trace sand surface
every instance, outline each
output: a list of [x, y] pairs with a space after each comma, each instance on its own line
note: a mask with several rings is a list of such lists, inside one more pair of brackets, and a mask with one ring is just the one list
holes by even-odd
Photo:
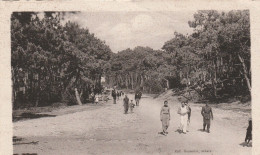
[[[190, 103], [192, 110], [191, 122], [188, 134], [181, 134], [176, 131], [179, 128], [180, 118], [177, 113], [177, 109], [180, 104], [177, 98], [172, 97], [168, 98], [166, 94], [156, 99], [145, 95], [141, 100], [139, 107], [135, 107], [133, 113], [123, 114], [123, 103], [121, 98], [117, 104], [112, 104], [111, 100], [101, 105], [85, 105], [74, 107], [73, 113], [68, 113], [59, 115], [63, 109], [48, 113], [58, 115], [55, 117], [47, 117], [16, 122], [13, 124], [14, 134], [17, 138], [22, 138], [22, 140], [15, 142], [14, 149], [14, 154], [31, 153], [54, 155], [59, 155], [114, 154], [185, 154], [208, 154], [247, 155], [251, 154], [251, 147], [243, 147], [242, 145], [246, 133], [248, 114], [246, 113], [213, 108], [214, 118], [211, 127], [211, 133], [202, 132], [202, 117], [200, 113], [201, 109], [201, 105], [197, 105]], [[166, 136], [158, 134], [162, 129], [159, 115], [161, 107], [165, 99], [169, 100], [169, 105], [171, 109], [171, 115], [170, 126], [168, 130], [169, 134]], [[133, 95], [130, 95], [130, 99], [133, 99]]]

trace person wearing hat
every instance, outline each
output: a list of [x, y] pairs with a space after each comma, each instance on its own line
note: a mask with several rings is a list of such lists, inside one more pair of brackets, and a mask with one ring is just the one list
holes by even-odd
[[204, 132], [207, 125], [207, 132], [210, 133], [210, 117], [213, 121], [213, 114], [212, 109], [208, 104], [207, 102], [206, 105], [203, 107], [202, 108], [201, 113], [203, 117], [203, 130]]
[[180, 116], [180, 129], [182, 133], [186, 134], [187, 130], [188, 118], [188, 113], [189, 111], [187, 106], [186, 106], [184, 101], [180, 103], [182, 104], [181, 105], [178, 109], [178, 113]]
[[167, 135], [168, 134], [167, 130], [169, 126], [170, 116], [170, 109], [168, 105], [168, 101], [164, 101], [164, 104], [161, 109], [160, 114], [160, 119], [162, 123], [162, 129], [163, 129], [162, 133], [163, 135]]

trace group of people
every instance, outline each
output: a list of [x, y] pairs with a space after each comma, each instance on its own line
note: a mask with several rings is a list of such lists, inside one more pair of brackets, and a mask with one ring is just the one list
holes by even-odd
[[[191, 108], [189, 105], [187, 100], [181, 102], [181, 106], [179, 107], [177, 112], [180, 116], [180, 121], [179, 132], [185, 134], [188, 132], [188, 128], [190, 123], [191, 113]], [[162, 130], [161, 134], [166, 135], [168, 134], [167, 130], [169, 127], [169, 125], [171, 117], [170, 112], [170, 108], [168, 105], [168, 101], [164, 101], [164, 104], [161, 109], [160, 114], [160, 119], [162, 123]], [[211, 120], [213, 120], [213, 112], [211, 107], [206, 102], [205, 106], [203, 106], [201, 110], [201, 114], [203, 118], [203, 131], [208, 131], [206, 132], [210, 133], [210, 130]], [[135, 96], [135, 100], [136, 104], [134, 104], [132, 100], [129, 99], [127, 93], [123, 99], [124, 113], [127, 114], [129, 109], [131, 113], [133, 113], [133, 109], [135, 106], [139, 106], [139, 103], [142, 95], [141, 91], [136, 91]], [[252, 139], [252, 121], [253, 120], [249, 119], [249, 125], [247, 129], [245, 141], [245, 145], [249, 146], [249, 143]], [[124, 95], [123, 91], [119, 92], [114, 89], [112, 92], [112, 96], [114, 101], [114, 104], [116, 104], [116, 98], [119, 96]]]
[[[188, 103], [188, 101], [184, 101], [180, 103], [182, 104], [181, 105], [178, 109], [178, 112], [177, 112], [180, 116], [180, 121], [179, 132], [182, 133], [186, 134], [187, 133], [187, 129], [190, 123], [191, 113], [191, 109]], [[168, 105], [168, 101], [164, 101], [164, 104], [160, 112], [160, 119], [162, 123], [162, 130], [161, 134], [166, 135], [168, 134], [167, 130], [169, 126], [169, 123], [171, 118], [170, 113], [170, 109]], [[207, 126], [207, 131], [209, 134], [210, 130], [210, 119], [214, 120], [213, 119], [213, 115], [212, 108], [206, 103], [207, 104], [203, 107], [202, 108], [201, 113], [203, 117], [203, 132]]]
[[133, 112], [133, 108], [136, 106], [139, 106], [140, 101], [142, 94], [140, 90], [137, 90], [135, 94], [135, 101], [136, 103], [134, 104], [133, 100], [131, 100], [129, 99], [127, 93], [126, 95], [123, 91], [119, 91], [121, 92], [115, 90], [115, 87], [112, 91], [111, 96], [112, 94], [113, 99], [113, 103], [116, 104], [117, 100], [119, 100], [120, 97], [125, 95], [125, 97], [123, 99], [124, 113], [127, 114], [129, 109], [130, 109], [131, 114]]
[[[188, 126], [189, 126], [190, 122], [191, 113], [191, 109], [188, 103], [188, 101], [183, 101], [178, 109], [178, 113], [180, 116], [180, 123], [179, 132], [182, 133], [186, 134]], [[169, 126], [169, 123], [171, 118], [170, 113], [170, 109], [167, 101], [164, 101], [164, 104], [160, 112], [160, 119], [162, 123], [162, 132], [160, 132], [161, 134], [166, 135], [168, 134], [167, 130]], [[206, 132], [210, 133], [210, 129], [211, 119], [213, 120], [213, 115], [212, 108], [206, 102], [205, 106], [202, 107], [201, 114], [203, 118], [203, 131], [208, 131]], [[249, 143], [252, 139], [252, 120], [253, 119], [249, 118], [249, 121], [245, 139], [245, 145], [249, 146]]]
[[112, 95], [114, 103], [115, 105], [116, 103], [116, 101], [119, 100], [120, 97], [124, 95], [124, 93], [125, 92], [121, 91], [120, 92], [115, 90], [114, 88], [112, 91]]
[[124, 113], [127, 114], [129, 109], [130, 109], [130, 112], [133, 113], [133, 108], [135, 107], [135, 103], [134, 105], [133, 100], [130, 100], [130, 103], [129, 100], [129, 99], [127, 95], [126, 94], [124, 99], [123, 99]]

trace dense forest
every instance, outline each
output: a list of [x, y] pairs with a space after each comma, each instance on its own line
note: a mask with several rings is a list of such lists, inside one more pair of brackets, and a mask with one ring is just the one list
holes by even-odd
[[166, 88], [172, 88], [185, 89], [188, 91], [195, 91], [201, 99], [206, 99], [213, 100], [226, 98], [243, 97], [250, 99], [251, 87], [250, 45], [250, 26], [249, 11], [246, 10], [242, 11], [232, 11], [228, 12], [210, 11], [199, 11], [194, 14], [194, 19], [187, 23], [193, 30], [192, 34], [186, 35], [176, 32], [171, 40], [165, 42], [161, 50], [154, 50], [148, 47], [137, 47], [133, 49], [128, 49], [121, 51], [116, 55], [112, 56], [110, 63], [110, 69], [107, 69], [106, 76], [108, 84], [112, 85], [116, 85], [122, 88], [139, 89], [151, 93], [157, 93], [162, 91]]
[[55, 102], [62, 102], [74, 105], [76, 101], [74, 88], [78, 90], [82, 101], [86, 103], [91, 92], [99, 93], [102, 90], [101, 77], [105, 77], [107, 86], [116, 86], [122, 89], [140, 89], [144, 92], [151, 93], [160, 93], [166, 88], [193, 91], [197, 93], [201, 99], [207, 99], [214, 100], [222, 98], [246, 97], [250, 100], [251, 86], [250, 45], [250, 26], [249, 11], [245, 10], [241, 11], [220, 12], [211, 10], [212, 11], [199, 11], [194, 14], [194, 19], [187, 23], [193, 30], [193, 34], [183, 34], [176, 32], [171, 40], [166, 41], [160, 50], [155, 50], [149, 47], [137, 47], [133, 49], [126, 49], [113, 54], [106, 42], [99, 39], [86, 28], [80, 27], [77, 23], [69, 22], [62, 24], [65, 12], [44, 12], [44, 18], [40, 19], [35, 12], [14, 12], [11, 17], [11, 66], [13, 86], [13, 108], [20, 107], [27, 104], [31, 106], [44, 106], [49, 105]]
[[172, 58], [169, 54], [161, 50], [154, 50], [148, 47], [137, 47], [132, 50], [128, 49], [121, 51], [117, 54], [112, 56], [111, 60], [108, 63], [105, 70], [106, 76], [106, 80], [107, 84], [111, 86], [115, 85], [120, 88], [133, 89], [133, 90], [140, 89], [145, 92], [152, 93], [158, 93], [160, 92], [169, 85], [168, 80], [169, 78], [172, 79], [173, 83], [177, 87], [181, 86], [178, 84], [179, 78], [176, 74], [176, 66], [171, 64]]
[[30, 104], [30, 106], [40, 106], [49, 105], [54, 102], [65, 102], [71, 104], [75, 104], [76, 100], [75, 97], [74, 88], [77, 88], [83, 101], [87, 100], [90, 92], [93, 91], [97, 93], [101, 91], [101, 82], [100, 82], [103, 71], [102, 67], [110, 58], [112, 53], [109, 47], [104, 42], [97, 38], [86, 28], [81, 28], [77, 23], [67, 22], [65, 25], [60, 23], [65, 13], [45, 12], [43, 20], [38, 18], [37, 13], [29, 12], [24, 12], [20, 13], [14, 12], [11, 18], [11, 50], [12, 54], [11, 66], [13, 86], [13, 106], [14, 108], [23, 106], [25, 104]]

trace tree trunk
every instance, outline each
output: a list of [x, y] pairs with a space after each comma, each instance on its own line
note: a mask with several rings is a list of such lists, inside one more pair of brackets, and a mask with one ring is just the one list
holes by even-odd
[[214, 79], [213, 83], [214, 89], [214, 96], [217, 97], [217, 90], [216, 86], [217, 82], [217, 69], [215, 61], [214, 64]]
[[133, 74], [131, 72], [131, 85], [133, 87], [131, 87], [133, 91], [134, 86], [133, 81]]
[[250, 80], [247, 75], [248, 75], [247, 69], [243, 59], [244, 58], [240, 57], [239, 53], [238, 56], [238, 57], [243, 67], [243, 74], [246, 80], [249, 92], [251, 93], [251, 85]]
[[77, 102], [78, 105], [82, 105], [82, 102], [81, 102], [79, 94], [76, 88], [75, 89], [75, 94]]
[[142, 74], [141, 76], [141, 82], [140, 83], [142, 84], [140, 84], [142, 88], [144, 85], [144, 80]]
[[125, 81], [126, 87], [128, 90], [128, 75], [126, 73]]

